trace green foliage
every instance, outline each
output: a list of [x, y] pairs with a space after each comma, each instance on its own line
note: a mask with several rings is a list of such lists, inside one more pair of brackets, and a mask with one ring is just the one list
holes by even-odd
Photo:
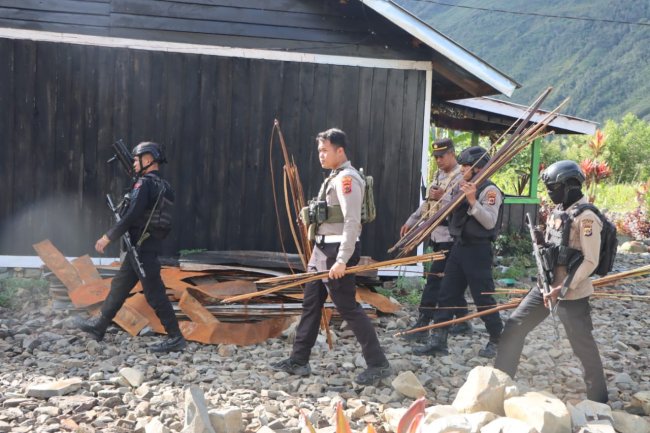
[[180, 258], [194, 253], [199, 253], [207, 251], [206, 249], [202, 248], [198, 248], [196, 249], [184, 249], [179, 251]]
[[596, 199], [594, 203], [599, 208], [607, 211], [620, 213], [632, 211], [636, 208], [636, 191], [638, 187], [638, 184], [608, 184], [602, 183], [597, 186]]
[[42, 279], [21, 278], [11, 277], [0, 281], [0, 306], [6, 308], [14, 308], [19, 306], [27, 300], [37, 300], [47, 296], [47, 288], [49, 284], [46, 280]]
[[579, 1], [545, 0], [538, 2], [523, 0], [502, 1], [498, 0], [450, 0], [444, 3], [459, 4], [464, 7], [453, 7], [420, 0], [398, 0], [398, 2], [438, 30], [524, 85], [513, 94], [512, 101], [527, 105], [550, 84], [555, 88], [543, 108], [553, 108], [566, 97], [571, 98], [563, 112], [602, 123], [609, 118], [619, 119], [626, 113], [631, 112], [642, 118], [650, 119], [650, 100], [647, 96], [650, 92], [650, 64], [647, 60], [647, 27], [614, 23], [597, 23], [586, 20], [576, 20], [484, 11], [469, 8], [504, 9], [517, 12], [546, 14], [550, 11], [555, 15], [613, 19], [622, 21], [639, 22], [650, 15], [650, 2], [634, 0], [611, 2], [605, 0]]
[[606, 148], [608, 152], [607, 161], [613, 172], [612, 181], [616, 183], [646, 181], [650, 176], [650, 169], [648, 165], [650, 158], [650, 122], [642, 120], [632, 114], [627, 114], [619, 123], [609, 119], [605, 125], [604, 131], [606, 139]]
[[426, 281], [424, 278], [404, 277], [399, 277], [393, 282], [392, 287], [375, 287], [376, 291], [381, 294], [388, 297], [392, 297], [402, 304], [415, 305], [419, 305], [424, 285]]

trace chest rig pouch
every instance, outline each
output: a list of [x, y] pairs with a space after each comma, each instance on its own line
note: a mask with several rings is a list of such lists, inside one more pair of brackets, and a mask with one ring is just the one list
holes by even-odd
[[540, 249], [544, 269], [552, 274], [556, 266], [566, 266], [570, 276], [582, 262], [583, 256], [581, 251], [568, 246], [571, 229], [572, 220], [568, 212], [556, 208], [553, 212], [550, 225], [547, 229], [546, 245]]

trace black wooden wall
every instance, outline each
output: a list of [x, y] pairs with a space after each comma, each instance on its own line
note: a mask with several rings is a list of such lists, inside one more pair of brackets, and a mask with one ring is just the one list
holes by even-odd
[[[375, 192], [379, 214], [377, 220], [364, 229], [364, 253], [379, 259], [386, 256], [385, 250], [395, 242], [400, 225], [417, 205], [425, 89], [425, 72], [208, 56], [18, 40], [0, 39], [0, 186], [0, 254], [33, 254], [30, 244], [49, 237], [67, 256], [92, 252], [94, 241], [112, 223], [103, 198], [108, 191], [115, 195], [127, 184], [118, 167], [107, 166], [112, 141], [121, 137], [131, 146], [142, 140], [155, 140], [167, 145], [170, 164], [162, 169], [177, 191], [176, 228], [171, 234], [164, 253], [172, 255], [185, 248], [280, 250], [271, 186], [269, 139], [274, 117], [279, 119], [290, 151], [295, 157], [307, 195], [315, 195], [322, 178], [315, 151], [314, 134], [335, 125], [350, 135], [352, 162], [375, 176]], [[280, 154], [276, 146], [273, 156], [277, 190], [282, 191]], [[283, 197], [278, 197], [284, 219]], [[285, 244], [292, 244], [285, 229]]]

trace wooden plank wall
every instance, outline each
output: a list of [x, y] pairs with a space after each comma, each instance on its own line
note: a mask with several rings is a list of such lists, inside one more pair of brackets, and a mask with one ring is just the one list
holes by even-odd
[[426, 47], [420, 46], [405, 32], [357, 1], [343, 2], [335, 0], [83, 0], [4, 0], [0, 4], [0, 27], [5, 27], [143, 39], [254, 48], [290, 50], [337, 55], [419, 60], [431, 58], [431, 51]]
[[[173, 255], [183, 248], [281, 250], [276, 223], [271, 181], [269, 140], [274, 118], [279, 118], [291, 153], [295, 156], [307, 196], [315, 196], [324, 174], [318, 164], [314, 136], [320, 131], [337, 125], [349, 133], [351, 161], [375, 176], [375, 192], [379, 214], [377, 220], [364, 229], [364, 254], [384, 259], [386, 249], [395, 242], [399, 228], [417, 205], [425, 87], [425, 72], [244, 59], [0, 39], [0, 53], [7, 61], [0, 63], [0, 180], [4, 190], [0, 206], [0, 254], [33, 254], [30, 244], [49, 237], [67, 256], [92, 252], [94, 242], [112, 222], [103, 200], [107, 192], [118, 195], [127, 182], [117, 166], [107, 166], [112, 141], [121, 137], [131, 146], [142, 140], [155, 140], [167, 145], [170, 164], [162, 169], [177, 191], [176, 224], [164, 253]], [[282, 160], [276, 143], [272, 154], [281, 218], [285, 218], [282, 191]], [[292, 244], [285, 226], [284, 244]]]

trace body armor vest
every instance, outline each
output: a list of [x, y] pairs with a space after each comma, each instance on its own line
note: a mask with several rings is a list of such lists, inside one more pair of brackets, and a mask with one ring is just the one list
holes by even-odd
[[544, 264], [544, 268], [548, 271], [553, 272], [556, 266], [567, 266], [569, 271], [574, 271], [581, 262], [583, 257], [581, 251], [568, 246], [571, 229], [572, 219], [567, 211], [558, 206], [553, 212], [550, 219], [550, 223], [547, 227], [546, 236], [546, 246], [540, 250]]
[[[452, 214], [449, 223], [449, 230], [451, 235], [457, 240], [472, 241], [480, 241], [485, 240], [494, 241], [498, 234], [500, 227], [502, 218], [503, 204], [500, 205], [497, 221], [495, 225], [492, 229], [487, 229], [480, 224], [475, 218], [467, 213], [469, 209], [469, 203], [465, 198]], [[489, 186], [494, 185], [490, 180], [484, 182], [477, 188], [476, 193], [477, 199], [484, 190]]]
[[154, 189], [156, 199], [152, 207], [146, 210], [142, 217], [137, 223], [138, 226], [143, 228], [143, 236], [147, 233], [153, 237], [161, 239], [167, 236], [172, 228], [172, 214], [174, 203], [174, 196], [170, 184], [165, 180], [151, 173], [145, 175], [144, 178], [150, 179], [155, 186]]

